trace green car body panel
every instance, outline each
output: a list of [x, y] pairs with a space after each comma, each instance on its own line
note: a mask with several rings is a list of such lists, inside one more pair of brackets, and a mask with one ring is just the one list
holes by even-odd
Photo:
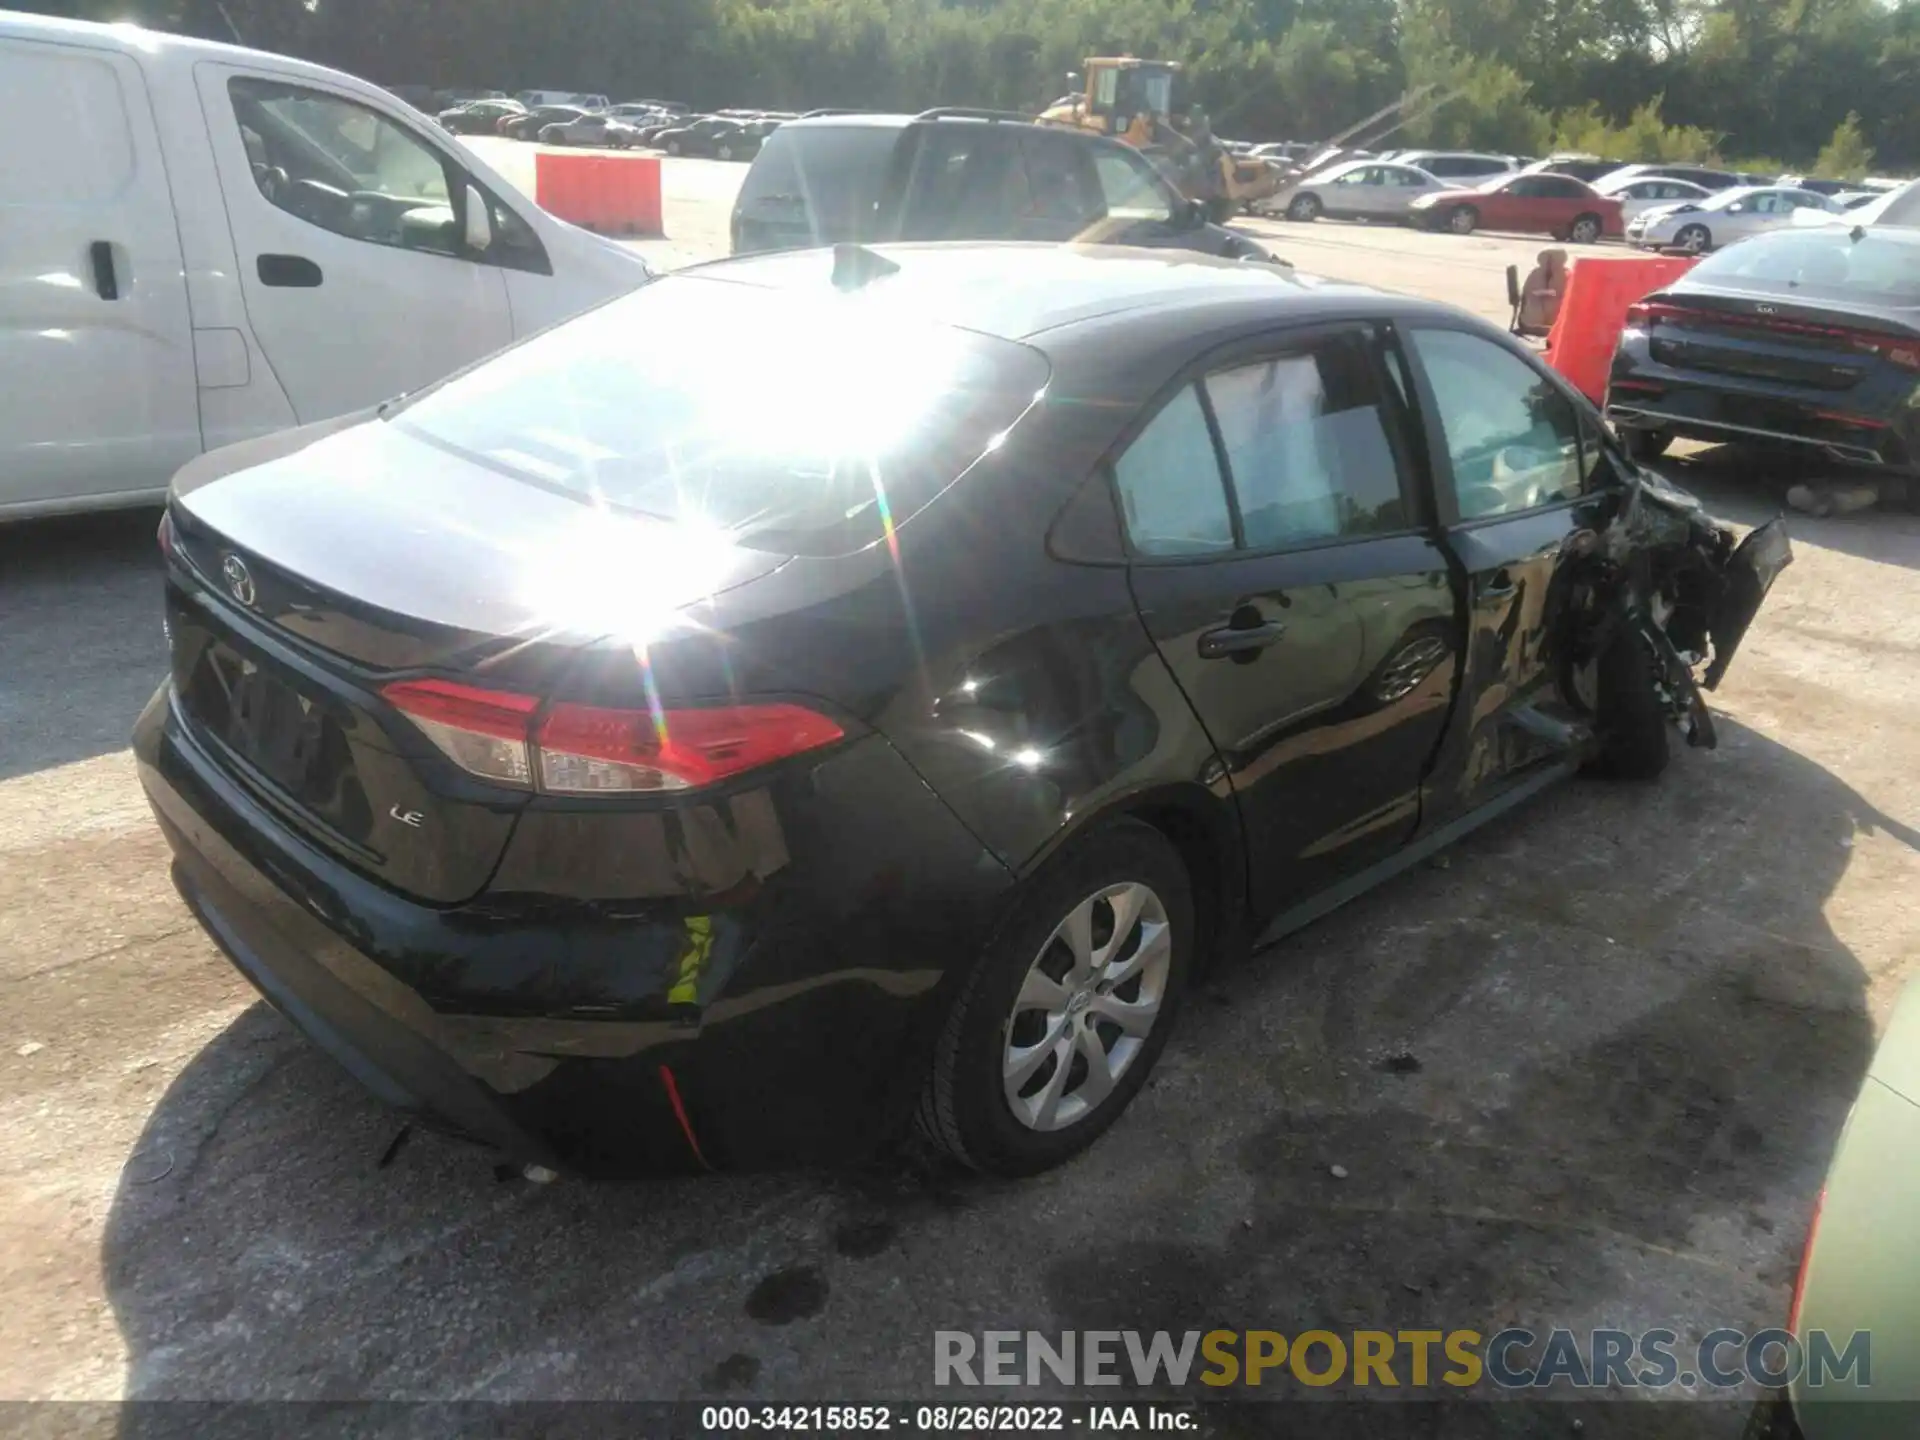
[[1870, 1384], [1860, 1385], [1858, 1373], [1814, 1387], [1805, 1373], [1789, 1389], [1805, 1440], [1909, 1440], [1920, 1432], [1920, 1249], [1914, 1241], [1920, 1218], [1920, 981], [1902, 994], [1838, 1144], [1803, 1265], [1795, 1331], [1805, 1346], [1814, 1332], [1825, 1331], [1835, 1352], [1842, 1352], [1856, 1330], [1870, 1334]]

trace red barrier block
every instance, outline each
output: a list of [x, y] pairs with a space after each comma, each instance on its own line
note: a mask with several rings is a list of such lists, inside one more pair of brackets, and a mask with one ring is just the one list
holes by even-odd
[[1612, 360], [1629, 306], [1686, 271], [1697, 261], [1695, 256], [1582, 257], [1572, 263], [1557, 319], [1548, 337], [1546, 361], [1598, 404], [1603, 399]]
[[542, 151], [535, 156], [535, 202], [561, 219], [604, 234], [627, 236], [664, 234], [659, 157], [603, 153]]

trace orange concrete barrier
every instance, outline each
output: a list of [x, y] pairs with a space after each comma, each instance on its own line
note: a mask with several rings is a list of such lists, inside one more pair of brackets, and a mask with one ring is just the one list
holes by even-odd
[[658, 157], [603, 153], [554, 152], [542, 150], [535, 157], [535, 202], [561, 219], [604, 234], [628, 236], [663, 234], [660, 161]]
[[1696, 261], [1695, 256], [1582, 257], [1571, 265], [1557, 318], [1549, 334], [1545, 360], [1597, 404], [1603, 399], [1612, 360], [1629, 306], [1688, 270]]

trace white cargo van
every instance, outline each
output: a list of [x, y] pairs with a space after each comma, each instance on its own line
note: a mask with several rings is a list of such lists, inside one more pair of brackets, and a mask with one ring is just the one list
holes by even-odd
[[293, 59], [142, 30], [0, 12], [0, 230], [0, 519], [154, 501], [179, 466], [205, 449], [356, 410], [429, 383], [525, 335], [645, 282], [649, 272], [636, 253], [548, 216], [432, 123], [374, 84]]

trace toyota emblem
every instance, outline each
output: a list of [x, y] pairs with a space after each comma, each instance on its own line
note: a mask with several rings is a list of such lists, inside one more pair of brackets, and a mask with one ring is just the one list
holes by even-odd
[[245, 606], [252, 607], [256, 600], [256, 589], [254, 580], [246, 564], [236, 555], [228, 554], [222, 562], [222, 574], [229, 592], [236, 601]]

